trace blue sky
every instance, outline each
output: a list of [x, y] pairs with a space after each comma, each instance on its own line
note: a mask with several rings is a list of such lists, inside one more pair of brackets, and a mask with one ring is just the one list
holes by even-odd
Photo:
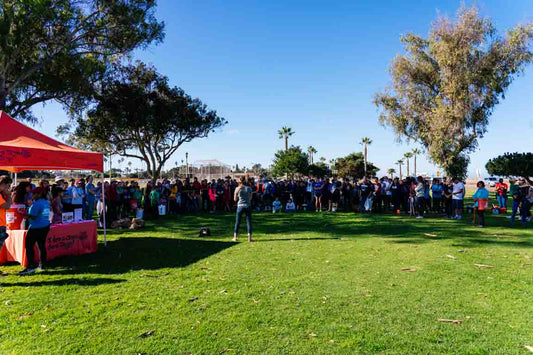
[[[296, 132], [289, 143], [305, 147], [313, 145], [327, 160], [361, 150], [360, 139], [366, 135], [374, 140], [369, 149], [369, 159], [385, 173], [412, 146], [397, 143], [391, 129], [381, 127], [377, 121], [378, 114], [371, 101], [374, 93], [384, 88], [390, 80], [387, 70], [391, 60], [402, 48], [398, 38], [409, 31], [426, 36], [431, 22], [441, 13], [453, 15], [461, 1], [342, 1], [332, 2], [308, 0], [304, 1], [187, 1], [159, 0], [157, 17], [166, 22], [166, 37], [164, 43], [135, 54], [135, 58], [155, 64], [160, 73], [168, 76], [172, 85], [181, 87], [192, 96], [200, 98], [230, 122], [223, 129], [207, 138], [184, 145], [168, 165], [183, 160], [186, 150], [191, 160], [218, 159], [231, 165], [250, 166], [254, 163], [270, 165], [274, 152], [284, 146], [277, 136], [277, 129], [286, 124]], [[478, 151], [471, 155], [470, 172], [483, 168], [488, 159], [508, 151], [533, 151], [533, 68], [529, 67], [511, 86], [502, 102], [493, 113], [487, 134], [480, 142]], [[477, 3], [482, 13], [492, 19], [500, 33], [519, 22], [533, 21], [533, 0], [491, 0]], [[44, 120], [40, 127], [45, 133], [53, 135], [57, 126], [66, 121], [66, 116], [55, 103], [33, 109]], [[419, 158], [419, 171], [435, 173], [438, 169], [424, 158]]]

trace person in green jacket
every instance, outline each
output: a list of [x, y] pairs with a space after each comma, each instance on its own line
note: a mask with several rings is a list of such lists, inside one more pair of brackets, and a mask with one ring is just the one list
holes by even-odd
[[160, 198], [159, 186], [157, 186], [151, 191], [150, 196], [150, 206], [151, 204], [152, 212], [155, 219], [159, 216], [159, 212], [158, 205]]

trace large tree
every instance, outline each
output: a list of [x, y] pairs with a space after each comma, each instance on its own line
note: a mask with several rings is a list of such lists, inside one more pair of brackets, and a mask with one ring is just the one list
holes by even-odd
[[308, 171], [308, 175], [312, 177], [319, 178], [323, 178], [331, 174], [331, 171], [327, 164], [326, 164], [322, 162], [319, 162], [309, 165]]
[[409, 178], [410, 174], [410, 158], [414, 157], [412, 152], [407, 152], [403, 154], [406, 162], [407, 171], [407, 175]]
[[508, 31], [504, 37], [498, 36], [490, 20], [480, 17], [476, 8], [459, 8], [455, 22], [446, 17], [441, 17], [432, 24], [428, 39], [411, 33], [401, 37], [406, 53], [397, 56], [393, 61], [390, 68], [393, 83], [386, 91], [376, 94], [374, 102], [381, 111], [380, 120], [381, 124], [393, 127], [399, 140], [403, 137], [419, 142], [424, 147], [432, 161], [445, 169], [448, 175], [465, 175], [468, 164], [468, 154], [476, 149], [479, 140], [487, 130], [488, 121], [494, 107], [504, 96], [505, 91], [514, 79], [533, 59], [533, 55], [529, 47], [533, 36], [533, 25], [529, 23], [517, 26]]
[[368, 137], [363, 137], [360, 143], [360, 144], [364, 146], [364, 176], [367, 176], [367, 157], [368, 159], [367, 152], [368, 146], [372, 144], [372, 140]]
[[32, 121], [36, 120], [30, 109], [33, 105], [53, 100], [59, 101], [72, 113], [81, 112], [91, 98], [95, 87], [111, 64], [137, 48], [142, 48], [152, 42], [160, 42], [163, 38], [163, 24], [154, 19], [155, 0], [3, 0], [0, 9], [0, 108], [18, 119]]
[[375, 176], [375, 175], [379, 169], [370, 162], [366, 162], [366, 173], [365, 170], [365, 161], [363, 153], [357, 152], [359, 153], [352, 153], [345, 157], [337, 158], [335, 166], [337, 172], [337, 176], [344, 178], [360, 178], [364, 176]]
[[512, 176], [525, 177], [531, 184], [533, 181], [533, 153], [529, 152], [530, 153], [506, 153], [495, 158], [489, 160], [486, 165], [487, 172], [492, 175], [506, 176], [507, 177]]
[[309, 163], [308, 159], [308, 155], [299, 147], [294, 147], [294, 146], [286, 150], [279, 150], [275, 155], [271, 171], [274, 176], [282, 176], [286, 175], [290, 177], [297, 175], [306, 175], [308, 172]]
[[314, 153], [315, 155], [318, 151], [313, 146], [309, 146], [307, 149], [310, 159], [310, 163], [311, 165], [314, 164]]
[[399, 166], [399, 177], [401, 181], [403, 177], [402, 174], [402, 166], [404, 162], [402, 158], [395, 163]]
[[291, 127], [284, 126], [279, 130], [278, 131], [278, 135], [279, 139], [284, 139], [285, 149], [287, 151], [289, 147], [288, 144], [288, 139], [295, 133], [292, 129]]
[[422, 150], [418, 148], [414, 148], [412, 151], [412, 153], [414, 157], [414, 175], [417, 176], [417, 159], [418, 155], [422, 154]]
[[98, 148], [104, 145], [113, 153], [129, 158], [136, 158], [146, 163], [147, 170], [152, 178], [156, 179], [160, 176], [163, 166], [178, 149], [181, 145], [194, 139], [207, 137], [209, 133], [226, 124], [226, 120], [207, 108], [199, 99], [193, 99], [180, 88], [169, 86], [167, 78], [157, 73], [155, 69], [139, 62], [137, 64], [116, 68], [115, 75], [104, 83], [102, 91], [98, 98], [98, 104], [88, 112], [87, 118], [78, 118], [74, 136], [87, 144], [91, 144]]

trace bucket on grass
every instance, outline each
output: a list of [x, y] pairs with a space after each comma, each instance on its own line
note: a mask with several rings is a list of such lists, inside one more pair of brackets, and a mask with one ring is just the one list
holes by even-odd
[[166, 215], [166, 205], [163, 204], [158, 206], [159, 211], [159, 215]]
[[18, 204], [16, 205], [12, 205], [6, 212], [6, 225], [7, 229], [12, 230], [21, 230], [25, 229], [25, 217], [20, 213], [25, 213], [26, 206], [22, 204]]

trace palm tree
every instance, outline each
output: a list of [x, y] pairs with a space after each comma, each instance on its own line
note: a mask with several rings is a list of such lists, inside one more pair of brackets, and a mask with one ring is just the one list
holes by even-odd
[[416, 177], [417, 173], [417, 155], [418, 155], [422, 154], [422, 150], [416, 148], [414, 149], [413, 149], [412, 153], [414, 156], [414, 174]]
[[392, 180], [393, 177], [393, 174], [396, 172], [395, 169], [391, 168], [390, 169], [389, 168], [387, 172], [390, 176]]
[[413, 153], [409, 152], [408, 152], [404, 154], [405, 160], [406, 158], [407, 170], [407, 176], [410, 176], [410, 172], [409, 159], [413, 157]]
[[404, 162], [402, 159], [399, 160], [395, 163], [399, 165], [399, 170], [400, 180], [402, 180], [402, 166]]
[[372, 142], [371, 138], [365, 137], [361, 140], [360, 144], [364, 146], [364, 173], [366, 177], [367, 175], [367, 148]]
[[288, 149], [288, 138], [294, 134], [291, 127], [284, 126], [279, 130], [278, 131], [279, 139], [284, 139], [285, 143], [285, 151], [289, 150]]
[[326, 159], [325, 157], [320, 157], [320, 159], [319, 160], [323, 163], [325, 163]]
[[313, 164], [314, 162], [314, 154], [318, 153], [317, 152], [317, 151], [313, 146], [309, 146], [308, 149], [308, 151], [310, 159], [310, 164]]

